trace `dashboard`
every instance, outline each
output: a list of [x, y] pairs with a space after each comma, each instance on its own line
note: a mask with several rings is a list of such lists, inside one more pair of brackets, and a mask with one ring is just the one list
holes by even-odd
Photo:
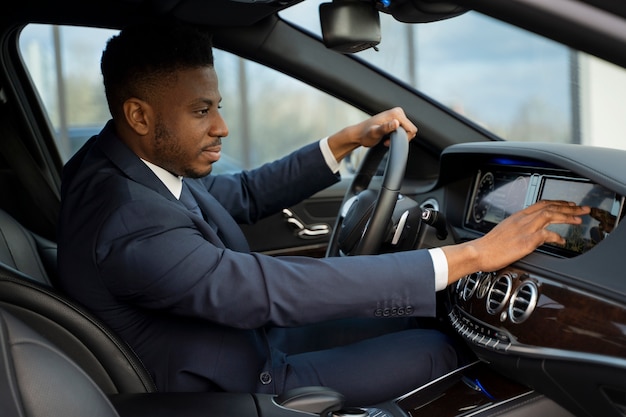
[[[446, 312], [449, 325], [482, 362], [524, 386], [533, 388], [558, 402], [576, 415], [626, 416], [626, 225], [621, 224], [625, 213], [626, 177], [626, 152], [576, 145], [494, 142], [459, 144], [448, 148], [442, 156], [439, 182], [435, 188], [443, 193], [443, 209], [455, 243], [474, 239], [486, 233], [511, 214], [543, 199], [567, 200], [592, 207], [591, 214], [578, 226], [550, 226], [567, 239], [564, 246], [546, 245], [518, 262], [499, 271], [476, 271], [449, 287], [446, 297]], [[409, 415], [419, 415], [407, 408]]]

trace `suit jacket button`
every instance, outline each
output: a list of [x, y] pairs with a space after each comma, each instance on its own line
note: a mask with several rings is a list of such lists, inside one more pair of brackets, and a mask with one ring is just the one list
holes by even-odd
[[260, 380], [263, 385], [267, 385], [271, 383], [272, 381], [272, 377], [270, 373], [270, 372], [265, 371], [260, 374]]
[[377, 317], [381, 317], [383, 315], [382, 310], [383, 309], [376, 309], [374, 313], [375, 316]]

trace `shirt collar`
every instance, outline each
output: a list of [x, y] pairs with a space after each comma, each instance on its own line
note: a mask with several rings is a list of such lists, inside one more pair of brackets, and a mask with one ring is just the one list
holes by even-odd
[[174, 196], [179, 200], [182, 190], [182, 177], [177, 176], [162, 168], [146, 160], [141, 159], [154, 173], [163, 183]]

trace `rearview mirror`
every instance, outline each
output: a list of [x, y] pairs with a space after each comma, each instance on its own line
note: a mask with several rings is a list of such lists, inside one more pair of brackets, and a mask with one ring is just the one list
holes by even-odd
[[319, 9], [323, 41], [327, 48], [343, 53], [355, 53], [378, 45], [381, 39], [380, 22], [380, 17], [372, 2], [365, 2], [361, 0], [335, 0], [331, 3], [321, 3]]

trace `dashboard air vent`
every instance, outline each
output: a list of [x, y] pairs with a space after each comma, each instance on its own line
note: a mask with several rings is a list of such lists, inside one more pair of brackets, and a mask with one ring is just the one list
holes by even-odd
[[463, 300], [468, 301], [473, 295], [477, 288], [480, 281], [480, 277], [479, 273], [472, 273], [474, 274], [467, 275], [464, 280], [464, 284], [462, 292], [462, 296]]
[[509, 317], [512, 322], [517, 324], [526, 320], [533, 311], [537, 303], [538, 297], [538, 289], [536, 284], [532, 281], [524, 281], [514, 292], [511, 297], [511, 301], [509, 307]]
[[483, 273], [481, 274], [480, 283], [476, 291], [476, 294], [477, 298], [482, 299], [485, 297], [491, 285], [494, 274], [492, 273]]
[[511, 293], [512, 285], [512, 277], [508, 274], [504, 274], [495, 279], [487, 295], [486, 306], [488, 313], [495, 315], [503, 309]]

